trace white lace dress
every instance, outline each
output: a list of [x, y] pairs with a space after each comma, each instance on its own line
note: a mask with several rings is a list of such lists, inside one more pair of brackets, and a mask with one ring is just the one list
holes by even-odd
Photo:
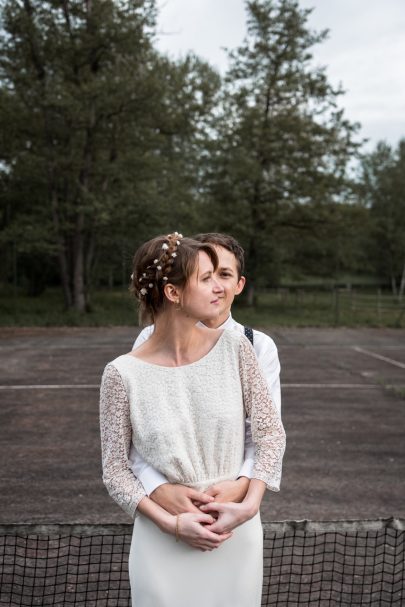
[[[130, 516], [135, 516], [138, 503], [145, 495], [142, 485], [133, 475], [128, 462], [131, 440], [144, 459], [163, 474], [172, 483], [179, 483], [203, 490], [215, 482], [236, 478], [242, 464], [244, 451], [244, 417], [250, 414], [255, 452], [254, 478], [264, 481], [270, 490], [279, 491], [285, 440], [285, 433], [278, 413], [270, 397], [266, 383], [260, 372], [253, 349], [245, 337], [233, 331], [224, 331], [208, 354], [194, 363], [178, 367], [167, 367], [148, 363], [128, 354], [119, 357], [106, 366], [102, 379], [100, 405], [103, 463], [103, 480], [111, 496]], [[135, 519], [129, 564], [133, 606], [141, 607], [255, 607], [260, 605], [262, 580], [262, 529], [259, 515], [234, 530], [233, 536], [218, 549], [210, 552], [198, 551], [162, 532], [146, 517], [140, 514]]]

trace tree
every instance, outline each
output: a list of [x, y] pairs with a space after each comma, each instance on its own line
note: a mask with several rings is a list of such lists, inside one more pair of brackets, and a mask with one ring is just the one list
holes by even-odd
[[398, 296], [401, 302], [405, 292], [405, 139], [401, 139], [396, 150], [383, 142], [378, 143], [375, 150], [363, 158], [362, 169], [363, 198], [370, 211], [371, 227], [371, 255], [377, 272], [390, 282], [393, 294]]
[[212, 205], [216, 211], [218, 228], [236, 232], [247, 249], [250, 291], [248, 301], [253, 302], [254, 289], [266, 269], [273, 267], [272, 274], [279, 274], [282, 255], [282, 243], [284, 238], [300, 238], [300, 233], [312, 230], [327, 220], [324, 212], [318, 213], [323, 206], [349, 196], [348, 162], [359, 145], [352, 141], [358, 125], [349, 124], [335, 104], [342, 91], [329, 85], [324, 68], [313, 68], [311, 48], [325, 39], [327, 32], [315, 33], [310, 31], [307, 22], [310, 11], [300, 9], [296, 0], [249, 0], [247, 4], [247, 37], [241, 47], [229, 53], [230, 65], [227, 73], [221, 112], [215, 124], [219, 134], [213, 155], [214, 161], [210, 178]]
[[145, 74], [148, 70], [148, 55], [150, 51], [150, 31], [154, 24], [155, 12], [153, 2], [131, 0], [126, 2], [68, 1], [9, 0], [3, 3], [2, 57], [0, 67], [3, 92], [15, 109], [14, 115], [20, 118], [12, 123], [21, 149], [10, 151], [10, 156], [4, 159], [13, 169], [18, 164], [20, 172], [42, 183], [40, 208], [48, 208], [46, 227], [50, 223], [59, 261], [61, 280], [67, 305], [84, 312], [88, 302], [88, 292], [98, 230], [108, 219], [108, 212], [115, 204], [113, 186], [119, 176], [126, 150], [122, 143], [125, 119], [131, 123], [148, 103], [151, 85]]
[[[153, 73], [159, 92], [154, 100], [150, 100], [149, 115], [140, 120], [144, 126], [147, 120], [151, 126], [138, 146], [141, 157], [137, 162], [139, 169], [135, 183], [129, 177], [135, 163], [130, 159], [119, 188], [120, 202], [110, 220], [108, 233], [104, 234], [99, 253], [99, 269], [109, 264], [122, 268], [121, 277], [123, 285], [128, 283], [132, 253], [142, 242], [158, 233], [176, 230], [189, 234], [199, 230], [201, 225], [201, 214], [204, 210], [203, 166], [206, 143], [209, 137], [209, 117], [215, 107], [220, 81], [218, 74], [205, 62], [192, 55], [177, 61], [156, 54], [153, 63]], [[136, 149], [137, 143], [134, 139], [132, 148]]]
[[[81, 311], [88, 309], [91, 283], [106, 270], [110, 273], [122, 266], [122, 282], [129, 278], [129, 258], [138, 242], [168, 225], [191, 224], [198, 215], [200, 173], [198, 165], [202, 140], [206, 137], [204, 119], [212, 109], [220, 78], [207, 64], [191, 56], [175, 63], [159, 55], [153, 48], [155, 9], [153, 0], [86, 0], [65, 0], [56, 4], [53, 0], [8, 0], [3, 3], [4, 28], [0, 35], [3, 54], [0, 61], [1, 93], [5, 103], [0, 113], [0, 121], [13, 132], [13, 144], [2, 142], [0, 157], [5, 168], [1, 198], [4, 224], [3, 239], [11, 246], [17, 239], [21, 246], [26, 234], [24, 223], [34, 226], [33, 239], [38, 254], [57, 255], [66, 305]], [[19, 186], [25, 182], [25, 193]]]

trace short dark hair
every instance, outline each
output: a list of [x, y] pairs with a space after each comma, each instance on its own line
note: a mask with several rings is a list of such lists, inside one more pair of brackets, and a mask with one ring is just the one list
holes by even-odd
[[232, 253], [236, 257], [238, 276], [239, 280], [244, 273], [245, 264], [244, 255], [244, 250], [236, 239], [231, 235], [220, 233], [202, 233], [192, 237], [199, 242], [223, 247]]

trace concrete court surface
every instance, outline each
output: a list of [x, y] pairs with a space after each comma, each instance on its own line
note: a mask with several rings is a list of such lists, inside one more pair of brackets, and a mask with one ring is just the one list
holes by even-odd
[[[279, 494], [267, 492], [262, 507], [262, 520], [327, 520], [405, 516], [405, 330], [373, 329], [282, 329], [266, 330], [277, 342], [282, 368], [282, 415], [287, 434], [287, 449], [284, 461], [282, 486]], [[128, 518], [109, 497], [101, 481], [98, 409], [98, 386], [104, 365], [121, 353], [129, 351], [139, 329], [130, 327], [0, 329], [0, 523], [94, 523], [129, 522]]]

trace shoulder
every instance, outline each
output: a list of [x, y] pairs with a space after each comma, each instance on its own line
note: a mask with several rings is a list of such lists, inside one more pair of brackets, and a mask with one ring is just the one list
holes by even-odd
[[273, 339], [264, 332], [254, 330], [254, 350], [260, 365], [264, 373], [273, 375], [274, 373], [279, 374], [280, 372], [280, 364], [277, 347]]
[[248, 347], [252, 350], [252, 347], [248, 339], [241, 333], [230, 328], [222, 329], [222, 334], [219, 340], [220, 344], [220, 348], [217, 349], [217, 353], [224, 361], [234, 359], [234, 361], [239, 361], [241, 354], [241, 349]]
[[126, 400], [130, 397], [134, 390], [138, 391], [143, 384], [138, 381], [141, 372], [145, 374], [148, 370], [139, 369], [136, 364], [137, 359], [129, 354], [124, 354], [111, 361], [106, 364], [102, 377], [100, 390], [102, 395], [111, 395]]
[[[255, 329], [253, 329], [253, 337], [254, 345], [253, 343], [254, 350], [257, 356], [266, 355], [272, 354], [276, 356], [277, 354], [277, 347], [274, 341], [270, 336], [263, 332]], [[232, 330], [236, 334], [243, 335], [241, 336], [245, 337], [244, 332], [245, 326], [234, 319], [232, 319], [232, 326], [227, 330]]]
[[277, 347], [274, 341], [270, 336], [263, 332], [258, 330], [253, 330], [254, 340], [254, 348], [257, 355], [274, 353], [276, 356], [277, 352]]
[[231, 350], [239, 360], [246, 357], [246, 355], [249, 357], [254, 356], [254, 351], [251, 343], [244, 333], [233, 329], [225, 329], [223, 332], [223, 342], [228, 350]]
[[235, 328], [226, 328], [228, 329], [223, 329], [223, 334], [222, 338], [224, 342], [228, 343], [235, 347], [239, 347], [242, 341], [246, 339], [243, 333], [242, 333], [238, 330], [233, 329]]
[[130, 359], [131, 357], [126, 354], [119, 356], [106, 364], [103, 372], [102, 381], [104, 382], [107, 380], [114, 380], [119, 382], [123, 380], [127, 373], [128, 368], [131, 363]]

